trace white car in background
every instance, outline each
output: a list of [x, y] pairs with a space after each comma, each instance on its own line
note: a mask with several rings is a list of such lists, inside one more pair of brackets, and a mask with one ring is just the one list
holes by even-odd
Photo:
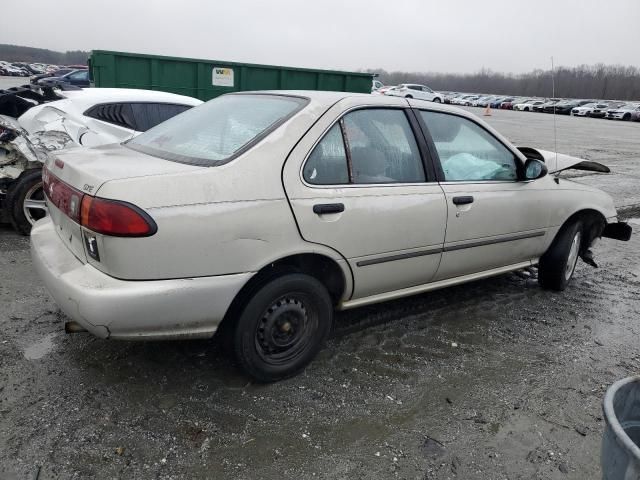
[[629, 121], [633, 119], [631, 118], [640, 113], [640, 104], [633, 103], [629, 103], [624, 105], [617, 108], [608, 109], [606, 119], [612, 119]]
[[372, 83], [372, 93], [379, 91], [382, 88], [384, 88], [384, 84], [381, 81], [377, 80], [373, 80]]
[[0, 138], [0, 220], [10, 222], [19, 233], [27, 236], [33, 223], [45, 216], [47, 212], [42, 189], [41, 170], [43, 160], [47, 152], [76, 146], [90, 147], [126, 141], [156, 125], [203, 102], [194, 98], [165, 92], [130, 89], [92, 88], [57, 92], [63, 98], [32, 107], [17, 119], [0, 115], [0, 132], [6, 132]]
[[435, 92], [430, 88], [426, 86], [417, 84], [401, 84], [396, 87], [385, 92], [385, 95], [396, 96], [407, 98], [412, 98], [430, 101], [437, 103], [442, 103], [443, 99], [443, 95], [441, 93]]
[[522, 111], [533, 111], [533, 107], [541, 105], [545, 103], [545, 101], [541, 100], [533, 100], [535, 101], [531, 101], [523, 103], [518, 103], [513, 105], [513, 110]]
[[609, 104], [603, 103], [592, 102], [572, 109], [571, 114], [573, 116], [585, 116], [589, 117], [594, 110], [595, 109], [607, 109]]

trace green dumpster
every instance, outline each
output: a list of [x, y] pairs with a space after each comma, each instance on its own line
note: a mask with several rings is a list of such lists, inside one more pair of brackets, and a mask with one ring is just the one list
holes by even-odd
[[165, 91], [194, 97], [205, 101], [229, 92], [257, 90], [316, 90], [370, 93], [374, 74], [299, 68], [222, 61], [172, 57], [99, 50], [93, 50], [89, 60], [89, 66], [92, 83], [95, 87], [136, 88]]

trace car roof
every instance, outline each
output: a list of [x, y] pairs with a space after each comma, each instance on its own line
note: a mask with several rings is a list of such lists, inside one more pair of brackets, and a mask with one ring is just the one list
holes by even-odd
[[112, 102], [150, 102], [173, 103], [194, 106], [200, 105], [203, 101], [190, 97], [166, 92], [149, 90], [116, 88], [88, 88], [80, 90], [59, 91], [59, 95], [74, 102], [80, 102], [87, 105], [92, 104], [98, 104]]
[[[344, 99], [361, 99], [361, 106], [409, 106], [407, 100], [396, 96], [372, 95], [368, 93], [339, 92], [327, 91], [284, 90], [283, 90], [236, 92], [228, 94], [230, 95], [261, 94], [284, 95], [302, 97], [307, 98], [317, 105], [327, 108]], [[430, 101], [418, 99], [412, 99], [413, 103], [427, 106], [434, 111], [440, 111], [460, 114], [468, 117], [473, 116], [465, 110], [449, 105], [442, 103], [435, 103]]]

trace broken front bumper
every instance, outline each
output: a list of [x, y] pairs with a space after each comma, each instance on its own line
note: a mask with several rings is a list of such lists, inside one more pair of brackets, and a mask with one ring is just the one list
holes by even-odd
[[603, 231], [602, 236], [623, 241], [627, 241], [631, 238], [632, 232], [632, 227], [625, 222], [615, 222], [611, 223], [607, 223]]

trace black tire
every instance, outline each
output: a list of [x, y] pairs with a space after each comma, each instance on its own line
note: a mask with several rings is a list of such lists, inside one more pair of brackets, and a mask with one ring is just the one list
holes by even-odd
[[414, 97], [411, 95], [405, 95], [404, 99], [405, 98], [409, 98], [410, 99]]
[[235, 325], [233, 343], [236, 357], [245, 372], [259, 382], [272, 382], [293, 376], [305, 368], [319, 352], [330, 332], [333, 316], [333, 304], [327, 289], [316, 279], [308, 275], [299, 273], [290, 273], [270, 280], [257, 289], [247, 302]]
[[631, 119], [631, 114], [629, 113], [625, 113], [623, 116], [623, 120], [626, 121], [632, 120]]
[[574, 221], [563, 226], [547, 251], [540, 259], [539, 264], [538, 279], [539, 283], [543, 288], [552, 290], [561, 291], [566, 288], [574, 273], [576, 264], [582, 249], [583, 229], [583, 225], [581, 221]]
[[441, 103], [441, 99], [439, 97], [435, 97], [433, 101], [435, 103]]
[[25, 204], [25, 200], [33, 200], [39, 202], [42, 207], [44, 207], [44, 192], [42, 188], [42, 178], [40, 169], [24, 171], [15, 181], [9, 189], [6, 199], [6, 207], [10, 221], [16, 231], [22, 235], [29, 235], [33, 223], [38, 220], [46, 216], [46, 211], [39, 208], [28, 208]]

